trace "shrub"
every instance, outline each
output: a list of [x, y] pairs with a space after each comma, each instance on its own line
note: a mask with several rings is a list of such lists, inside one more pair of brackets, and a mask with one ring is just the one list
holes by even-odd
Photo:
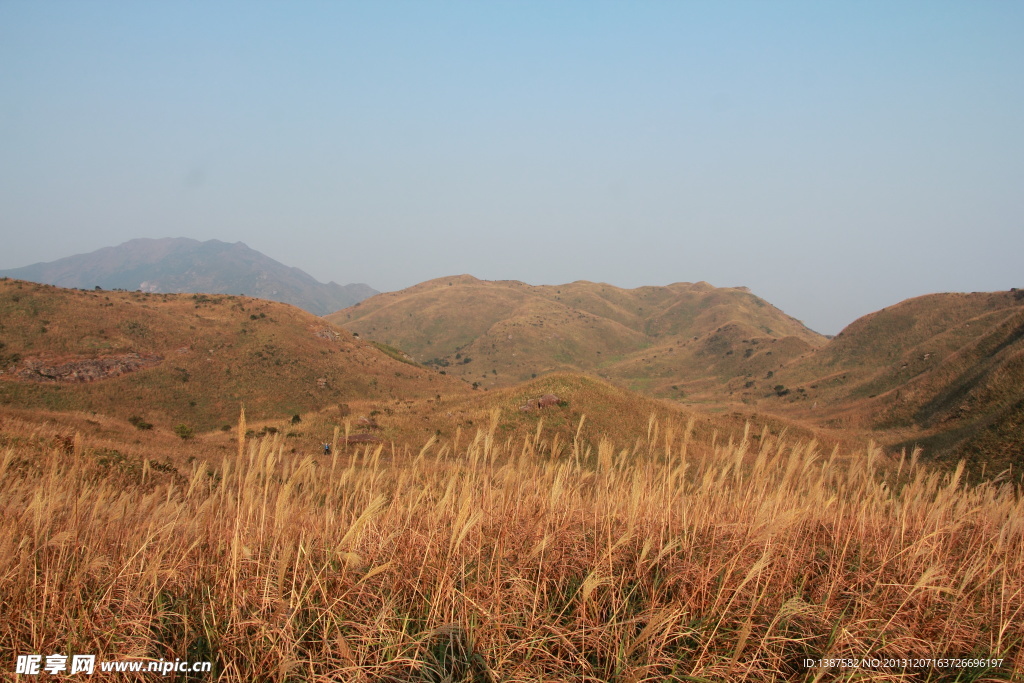
[[182, 439], [185, 440], [192, 438], [194, 436], [194, 432], [193, 428], [183, 423], [174, 427], [174, 433]]
[[140, 430], [150, 430], [153, 428], [153, 424], [146, 421], [140, 416], [136, 415], [133, 415], [128, 418], [128, 422]]

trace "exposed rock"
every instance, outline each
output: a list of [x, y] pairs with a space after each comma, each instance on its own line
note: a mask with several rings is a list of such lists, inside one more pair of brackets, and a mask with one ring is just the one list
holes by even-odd
[[549, 393], [542, 396], [538, 401], [538, 407], [543, 408], [553, 406], [558, 404], [560, 400], [558, 396], [550, 393]]
[[164, 359], [160, 356], [154, 355], [143, 356], [135, 352], [123, 355], [59, 362], [49, 361], [37, 358], [24, 360], [23, 366], [14, 373], [18, 378], [29, 381], [45, 383], [55, 382], [78, 383], [85, 383], [119, 376], [157, 365]]
[[534, 398], [530, 399], [524, 404], [519, 407], [519, 410], [525, 412], [536, 410], [558, 405], [560, 402], [559, 396], [548, 393], [539, 398]]

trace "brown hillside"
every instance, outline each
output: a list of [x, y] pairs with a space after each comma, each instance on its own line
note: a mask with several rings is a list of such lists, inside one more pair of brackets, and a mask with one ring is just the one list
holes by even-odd
[[721, 394], [720, 385], [733, 377], [760, 371], [762, 366], [778, 367], [791, 358], [823, 344], [825, 339], [743, 288], [716, 288], [706, 283], [684, 283], [627, 290], [600, 283], [578, 282], [554, 286], [533, 286], [515, 281], [483, 281], [465, 275], [428, 281], [402, 291], [382, 294], [326, 317], [362, 336], [399, 347], [419, 362], [437, 365], [447, 373], [484, 386], [505, 386], [553, 371], [572, 371], [598, 374], [618, 384], [673, 398], [693, 394]]
[[[951, 458], [967, 457], [975, 469], [1024, 464], [1024, 297], [1024, 291], [929, 295], [902, 302], [857, 320], [816, 353], [793, 362], [744, 393], [759, 406], [834, 427], [884, 429], [898, 445], [921, 445], [933, 456]], [[768, 385], [783, 387], [778, 393]]]
[[[541, 424], [549, 440], [556, 435], [561, 444], [571, 446], [578, 439], [584, 448], [595, 448], [602, 439], [627, 447], [648, 439], [652, 425], [658, 425], [662, 441], [667, 438], [678, 444], [690, 425], [690, 439], [704, 445], [740, 440], [749, 422], [750, 437], [756, 443], [764, 432], [804, 440], [817, 438], [827, 450], [837, 443], [835, 439], [804, 427], [790, 420], [734, 410], [717, 414], [689, 409], [674, 402], [643, 396], [592, 377], [570, 373], [554, 373], [511, 387], [415, 399], [368, 400], [350, 403], [352, 414], [342, 419], [328, 411], [304, 421], [299, 429], [317, 442], [331, 436], [333, 425], [346, 426], [350, 434], [369, 433], [387, 443], [402, 445], [420, 443], [433, 436], [443, 442], [467, 442], [481, 429], [485, 434], [494, 427], [494, 439], [517, 443], [534, 436]], [[527, 406], [530, 401], [546, 395], [557, 397], [558, 403], [544, 407]]]
[[392, 358], [369, 342], [362, 341], [319, 318], [286, 304], [226, 295], [147, 294], [139, 292], [81, 291], [6, 279], [0, 281], [0, 403], [21, 408], [93, 411], [125, 419], [134, 415], [162, 427], [183, 423], [201, 430], [235, 421], [242, 401], [253, 418], [295, 414], [363, 398], [431, 395], [463, 390], [463, 384], [421, 367]]

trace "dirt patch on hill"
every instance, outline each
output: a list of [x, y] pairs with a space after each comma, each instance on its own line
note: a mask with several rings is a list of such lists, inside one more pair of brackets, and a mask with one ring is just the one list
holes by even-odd
[[19, 368], [10, 373], [20, 379], [33, 382], [48, 383], [86, 383], [119, 376], [157, 365], [164, 359], [160, 356], [152, 355], [145, 356], [135, 353], [129, 353], [123, 355], [84, 359], [57, 361], [35, 358], [24, 359]]

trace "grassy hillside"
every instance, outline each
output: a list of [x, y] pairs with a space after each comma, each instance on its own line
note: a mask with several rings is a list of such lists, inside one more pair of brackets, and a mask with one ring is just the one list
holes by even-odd
[[[678, 444], [685, 439], [696, 444], [709, 445], [714, 442], [740, 441], [745, 431], [755, 443], [769, 434], [809, 440], [817, 438], [826, 449], [839, 443], [834, 437], [804, 427], [793, 421], [740, 411], [709, 413], [687, 409], [675, 403], [643, 396], [591, 377], [569, 373], [555, 373], [512, 387], [419, 398], [353, 401], [349, 403], [351, 414], [344, 418], [328, 412], [308, 416], [299, 428], [274, 423], [279, 430], [314, 435], [317, 444], [329, 439], [336, 424], [344, 434], [367, 433], [399, 447], [431, 438], [464, 442], [479, 429], [494, 429], [495, 437], [504, 442], [519, 442], [535, 435], [539, 428], [567, 448], [575, 442], [593, 444], [604, 438], [631, 445], [650, 439]], [[558, 404], [538, 409], [523, 409], [529, 401], [546, 395], [557, 396]], [[659, 433], [653, 434], [648, 430], [653, 423], [661, 425]]]
[[[743, 393], [761, 406], [797, 418], [831, 426], [888, 430], [901, 445], [923, 444], [934, 455], [953, 459], [968, 456], [973, 469], [1024, 466], [1024, 421], [1020, 420], [1024, 401], [1024, 291], [965, 294], [937, 294], [912, 299], [861, 318], [815, 353], [793, 362]], [[777, 392], [768, 385], [784, 387]]]
[[[967, 458], [970, 475], [996, 474], [1011, 466], [1024, 469], [1024, 297], [1018, 292], [934, 295], [910, 300], [860, 319], [828, 343], [745, 291], [686, 284], [628, 290], [588, 282], [535, 288], [518, 282], [485, 282], [465, 276], [422, 283], [404, 292], [382, 295], [331, 317], [357, 329], [360, 337], [289, 306], [244, 297], [66, 290], [12, 280], [0, 281], [0, 404], [21, 408], [93, 412], [170, 430], [182, 425], [196, 433], [229, 424], [245, 396], [251, 420], [274, 420], [338, 405], [332, 424], [341, 425], [349, 411], [373, 424], [349, 424], [350, 430], [397, 442], [465, 433], [496, 418], [502, 438], [520, 437], [541, 422], [564, 440], [574, 438], [583, 417], [582, 436], [600, 432], [628, 442], [641, 435], [622, 432], [615, 421], [638, 413], [670, 421], [677, 435], [690, 418], [677, 408], [705, 404], [717, 417], [695, 417], [694, 429], [714, 433], [735, 413], [731, 431], [752, 419], [754, 434], [788, 427], [846, 442], [869, 434], [890, 448], [924, 447], [927, 456], [950, 461]], [[567, 404], [556, 409], [521, 413], [517, 407], [546, 393], [557, 393]], [[315, 438], [333, 437], [326, 423]], [[432, 353], [429, 367], [416, 363]], [[756, 410], [779, 418], [756, 417]]]
[[429, 281], [403, 291], [380, 295], [328, 318], [366, 337], [397, 346], [416, 358], [483, 388], [508, 386], [556, 371], [584, 372], [646, 395], [713, 407], [744, 405], [808, 424], [852, 434], [869, 433], [895, 449], [923, 444], [928, 455], [952, 461], [966, 456], [972, 474], [1024, 465], [1021, 417], [1024, 405], [1024, 293], [935, 294], [906, 301], [857, 320], [833, 340], [826, 340], [743, 289], [721, 289], [702, 283], [625, 290], [588, 282], [536, 287], [513, 281], [491, 282], [461, 276]]
[[721, 393], [718, 387], [734, 375], [758, 372], [764, 367], [775, 367], [824, 343], [824, 338], [742, 288], [715, 288], [705, 283], [686, 283], [626, 290], [600, 283], [578, 282], [556, 286], [532, 286], [516, 281], [487, 282], [465, 275], [429, 281], [401, 291], [379, 295], [329, 316], [329, 320], [362, 336], [402, 348], [419, 362], [432, 363], [449, 374], [486, 386], [505, 386], [553, 371], [580, 371], [601, 375], [616, 383], [659, 396], [672, 397]]
[[358, 399], [376, 397], [422, 396], [462, 390], [462, 383], [390, 357], [373, 345], [292, 306], [252, 298], [221, 295], [182, 295], [70, 290], [13, 280], [0, 281], [0, 404], [26, 408], [93, 411], [126, 419], [134, 415], [163, 428], [183, 423], [199, 430], [232, 422], [242, 402], [253, 417], [289, 415]]

